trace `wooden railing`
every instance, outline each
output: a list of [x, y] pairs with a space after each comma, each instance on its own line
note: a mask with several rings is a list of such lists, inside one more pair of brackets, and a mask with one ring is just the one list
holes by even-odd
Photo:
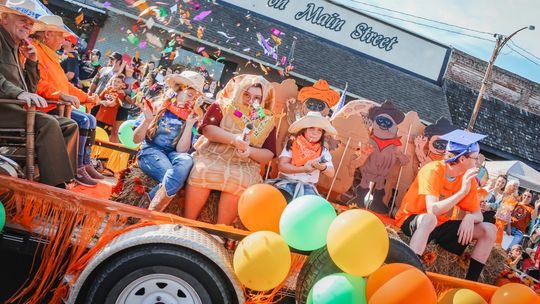
[[[34, 105], [28, 107], [26, 101], [17, 100], [11, 99], [0, 99], [0, 104], [13, 104], [20, 105], [25, 107], [27, 111], [26, 122], [26, 126], [24, 130], [15, 127], [13, 128], [6, 128], [1, 130], [8, 131], [24, 131], [26, 141], [25, 145], [26, 153], [26, 178], [32, 181], [34, 176], [35, 170], [35, 124], [36, 106]], [[65, 102], [59, 101], [46, 101], [50, 104], [56, 104], [58, 107], [58, 111], [60, 116], [69, 117], [71, 110], [70, 104]]]

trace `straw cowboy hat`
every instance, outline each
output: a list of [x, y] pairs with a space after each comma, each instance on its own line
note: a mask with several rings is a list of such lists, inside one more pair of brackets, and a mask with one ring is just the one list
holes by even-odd
[[327, 118], [322, 116], [320, 112], [316, 112], [310, 111], [305, 116], [291, 124], [288, 130], [289, 133], [293, 134], [297, 133], [303, 129], [307, 128], [312, 127], [320, 128], [326, 131], [327, 134], [332, 135], [336, 135], [337, 133], [336, 129], [332, 126], [330, 122]]
[[61, 17], [56, 15], [45, 15], [38, 18], [39, 23], [35, 23], [33, 28], [33, 32], [44, 31], [61, 32], [65, 34], [66, 35], [72, 35], [65, 27], [65, 26]]
[[179, 74], [172, 74], [165, 77], [164, 80], [167, 85], [171, 87], [175, 84], [180, 83], [192, 88], [202, 94], [204, 93], [203, 90], [205, 82], [205, 77], [200, 74], [196, 72], [192, 71], [184, 71]]
[[18, 15], [28, 17], [36, 21], [37, 21], [37, 16], [35, 4], [32, 0], [8, 0], [4, 5], [0, 5], [0, 13], [6, 13]]

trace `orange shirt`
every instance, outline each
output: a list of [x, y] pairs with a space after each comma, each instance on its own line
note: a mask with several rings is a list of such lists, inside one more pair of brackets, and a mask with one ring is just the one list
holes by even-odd
[[520, 203], [516, 205], [512, 212], [512, 225], [524, 233], [526, 233], [534, 211], [533, 207], [529, 205]]
[[[40, 79], [37, 86], [37, 94], [48, 100], [59, 100], [60, 96], [60, 93], [71, 95], [77, 97], [81, 103], [85, 103], [88, 97], [87, 94], [70, 83], [61, 66], [59, 60], [59, 56], [56, 56], [55, 52], [42, 43], [34, 41], [33, 43], [36, 49], [39, 63]], [[40, 110], [48, 112], [57, 107], [51, 104], [48, 107]]]
[[101, 100], [115, 100], [115, 105], [111, 107], [107, 107], [103, 105], [99, 106], [99, 109], [96, 115], [96, 120], [112, 126], [115, 123], [118, 110], [123, 101], [124, 101], [125, 95], [123, 90], [118, 91], [114, 91], [114, 89], [110, 86], [103, 90], [99, 96]]
[[[446, 175], [446, 164], [442, 161], [435, 161], [429, 163], [422, 167], [408, 191], [404, 197], [400, 207], [396, 215], [396, 224], [401, 227], [404, 221], [411, 215], [422, 214], [427, 213], [426, 203], [425, 199], [426, 195], [432, 195], [437, 197], [442, 200], [451, 196], [458, 192], [461, 188], [462, 180], [462, 176], [458, 176], [455, 180], [449, 181]], [[480, 204], [477, 191], [478, 185], [475, 178], [473, 178], [470, 191], [456, 206], [465, 211], [474, 212], [480, 210]], [[452, 209], [448, 213], [442, 214], [437, 216], [438, 226], [449, 220], [452, 213]]]

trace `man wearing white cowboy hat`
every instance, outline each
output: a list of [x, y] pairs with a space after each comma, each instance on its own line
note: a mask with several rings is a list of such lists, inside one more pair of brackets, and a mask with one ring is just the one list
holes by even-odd
[[319, 112], [308, 112], [305, 116], [291, 124], [288, 130], [291, 136], [279, 157], [279, 178], [275, 180], [266, 181], [280, 189], [289, 200], [305, 195], [319, 195], [316, 186], [321, 172], [330, 178], [334, 176], [335, 172], [331, 155], [324, 145], [324, 136], [327, 135], [333, 136], [337, 134], [336, 129], [331, 125], [330, 121]]
[[[43, 98], [35, 94], [39, 76], [36, 50], [27, 40], [36, 21], [35, 2], [28, 0], [8, 0], [5, 5], [0, 5], [0, 98], [25, 100], [29, 105], [34, 104], [38, 107], [46, 107], [47, 103]], [[54, 117], [45, 113], [38, 112], [35, 119], [36, 139], [36, 147], [39, 164], [41, 168], [40, 174], [40, 181], [50, 185], [65, 187], [65, 183], [74, 178], [74, 171], [71, 163], [76, 164], [78, 129], [74, 121], [66, 118]], [[16, 127], [25, 129], [26, 121], [26, 112], [21, 106], [2, 104], [0, 108], [0, 128], [4, 127], [11, 128]]]
[[[52, 100], [61, 100], [72, 103], [75, 108], [79, 107], [81, 103], [94, 103], [94, 96], [89, 96], [70, 82], [65, 74], [59, 61], [60, 57], [56, 52], [61, 46], [64, 40], [65, 35], [72, 35], [66, 30], [61, 17], [53, 15], [39, 17], [40, 23], [34, 25], [33, 44], [35, 45], [38, 56], [39, 62], [40, 79], [38, 83], [37, 92], [42, 97]], [[91, 148], [95, 140], [96, 118], [90, 114], [85, 113], [75, 109], [71, 114], [71, 118], [76, 121], [79, 127], [79, 138], [77, 166], [77, 173], [74, 180], [81, 185], [91, 187], [96, 186], [97, 182], [93, 179], [102, 179], [104, 178], [91, 164], [90, 156]], [[50, 105], [42, 111], [52, 114], [57, 114], [57, 110], [55, 105]]]

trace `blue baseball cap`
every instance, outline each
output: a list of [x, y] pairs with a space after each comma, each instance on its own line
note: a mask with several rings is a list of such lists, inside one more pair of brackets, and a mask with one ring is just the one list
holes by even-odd
[[486, 135], [480, 134], [466, 131], [458, 129], [444, 135], [441, 138], [448, 141], [446, 151], [457, 154], [453, 157], [445, 160], [445, 163], [449, 163], [454, 162], [460, 157], [468, 153], [479, 152], [480, 150], [478, 142], [488, 136]]

